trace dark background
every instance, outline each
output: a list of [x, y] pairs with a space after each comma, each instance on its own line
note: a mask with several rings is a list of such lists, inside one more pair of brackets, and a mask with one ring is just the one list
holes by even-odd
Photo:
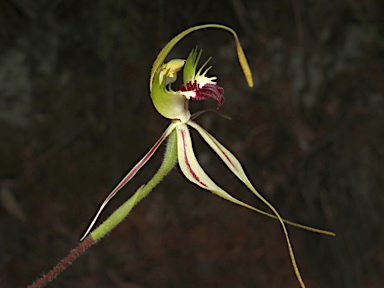
[[[248, 88], [237, 62], [233, 39], [226, 31], [206, 30], [192, 34], [176, 47], [172, 56], [185, 58], [196, 45], [204, 49], [203, 59], [213, 55], [211, 75], [218, 74], [219, 84], [225, 88], [226, 101], [220, 112], [232, 117], [232, 122], [210, 112], [197, 120], [236, 154], [253, 182], [287, 219], [337, 232], [336, 238], [315, 234], [290, 227], [289, 231], [301, 272], [308, 287], [382, 287], [384, 271], [384, 128], [384, 55], [384, 3], [379, 0], [312, 1], [288, 0], [167, 1], [139, 0], [61, 1], [1, 0], [0, 5], [0, 167], [1, 200], [0, 219], [0, 287], [24, 287], [53, 265], [75, 246], [101, 202], [117, 182], [137, 162], [159, 137], [168, 123], [153, 109], [148, 90], [148, 80], [151, 64], [160, 50], [171, 37], [189, 26], [208, 22], [231, 25], [240, 36], [256, 80], [254, 89]], [[190, 184], [176, 168], [133, 212], [110, 236], [88, 251], [49, 287], [298, 287], [291, 265], [284, 237], [279, 223], [222, 200]], [[265, 209], [202, 142], [193, 132], [197, 154], [202, 165], [217, 182], [242, 200]], [[131, 195], [138, 186], [147, 181], [159, 166], [162, 155], [161, 150], [113, 201], [102, 215], [102, 220]], [[216, 107], [212, 100], [190, 104], [192, 112]]]

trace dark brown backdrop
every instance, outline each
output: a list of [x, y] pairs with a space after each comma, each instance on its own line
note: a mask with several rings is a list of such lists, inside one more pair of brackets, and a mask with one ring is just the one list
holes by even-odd
[[[185, 57], [196, 44], [204, 50], [203, 57], [213, 56], [211, 73], [218, 75], [220, 85], [224, 87], [226, 99], [221, 112], [232, 117], [232, 122], [214, 114], [203, 115], [197, 120], [239, 157], [252, 181], [287, 219], [335, 231], [336, 239], [291, 228], [289, 229], [299, 265], [308, 287], [380, 287], [384, 270], [383, 181], [384, 161], [384, 118], [383, 109], [384, 41], [383, 4], [380, 0], [319, 1], [277, 0], [190, 1], [132, 0], [64, 1], [2, 0], [0, 4], [0, 166], [1, 201], [0, 218], [0, 277], [3, 287], [24, 287], [63, 257], [77, 242], [103, 199], [117, 182], [155, 142], [168, 123], [154, 111], [148, 92], [148, 77], [152, 62], [162, 47], [172, 36], [191, 25], [214, 22], [230, 25], [238, 32], [250, 61], [257, 85], [254, 89], [247, 88], [236, 59], [233, 41], [228, 33], [214, 30], [195, 33], [176, 47], [173, 57]], [[152, 194], [139, 205], [122, 225], [89, 251], [49, 287], [298, 287], [290, 262], [283, 234], [278, 223], [228, 203], [192, 185], [175, 169]], [[218, 183], [249, 203], [263, 207], [227, 170], [194, 133], [196, 149], [202, 164]], [[104, 218], [155, 172], [162, 158], [160, 151], [128, 187], [121, 192], [103, 214]], [[191, 103], [191, 110], [214, 108], [214, 102]]]

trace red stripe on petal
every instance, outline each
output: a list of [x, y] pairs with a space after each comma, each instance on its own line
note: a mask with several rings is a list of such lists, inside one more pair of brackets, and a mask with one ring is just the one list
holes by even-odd
[[110, 193], [103, 202], [84, 235], [81, 239], [81, 242], [88, 233], [89, 233], [99, 216], [104, 208], [108, 203], [135, 175], [146, 163], [152, 156], [157, 149], [164, 140], [171, 132], [175, 127], [172, 123], [161, 136], [154, 145], [145, 155], [127, 174], [114, 189]]
[[189, 171], [192, 176], [198, 183], [207, 188], [208, 187], [205, 183], [201, 181], [197, 174], [195, 173], [190, 164], [186, 150], [186, 144], [187, 146], [185, 139], [185, 130], [181, 129], [183, 130], [180, 130], [182, 138], [183, 144], [183, 149], [184, 159], [187, 167]]
[[113, 198], [116, 193], [120, 190], [131, 180], [147, 161], [151, 158], [154, 153], [162, 143], [167, 136], [168, 136], [167, 131], [157, 140], [157, 141], [154, 145], [145, 155], [132, 169], [121, 181], [113, 190], [108, 196], [105, 200], [104, 202], [109, 202], [109, 200]]
[[225, 157], [235, 170], [239, 172], [239, 171], [236, 166], [227, 155], [220, 147], [221, 146], [217, 146], [218, 148], [222, 153]]
[[[213, 136], [208, 133], [206, 133], [206, 136], [208, 136], [220, 151], [225, 157], [226, 159], [236, 171], [240, 173], [240, 172], [236, 165], [232, 162], [230, 157], [221, 149], [220, 145], [217, 144], [217, 141]], [[193, 124], [198, 126], [202, 129], [203, 129], [200, 125], [195, 122], [193, 122]]]
[[[226, 151], [223, 151], [219, 145], [217, 145], [215, 141], [213, 142], [215, 143], [217, 147], [225, 157], [227, 160], [236, 171], [240, 172], [237, 168], [237, 166], [232, 162], [230, 158], [225, 152]], [[216, 139], [212, 139], [214, 140]]]

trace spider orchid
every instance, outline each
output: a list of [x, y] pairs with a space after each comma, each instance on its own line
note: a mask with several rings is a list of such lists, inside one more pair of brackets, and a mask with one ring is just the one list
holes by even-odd
[[[124, 219], [135, 205], [149, 193], [173, 167], [177, 163], [187, 179], [197, 185], [226, 200], [278, 220], [282, 227], [286, 240], [292, 264], [297, 278], [301, 286], [305, 287], [296, 262], [285, 224], [291, 225], [322, 234], [335, 235], [331, 232], [325, 231], [294, 223], [283, 219], [276, 210], [254, 187], [246, 175], [240, 163], [234, 155], [209, 133], [194, 121], [197, 114], [191, 115], [189, 108], [189, 100], [203, 100], [211, 98], [217, 101], [217, 109], [224, 103], [224, 91], [216, 82], [216, 77], [207, 75], [211, 67], [207, 67], [209, 59], [197, 70], [198, 65], [202, 52], [194, 48], [186, 60], [180, 59], [174, 59], [164, 64], [165, 59], [174, 46], [185, 36], [194, 31], [207, 28], [216, 28], [228, 31], [233, 35], [235, 39], [238, 58], [249, 87], [253, 86], [252, 74], [236, 33], [230, 28], [221, 25], [209, 24], [193, 27], [179, 34], [168, 43], [159, 54], [154, 63], [151, 72], [149, 86], [153, 103], [157, 111], [166, 118], [170, 119], [171, 123], [154, 145], [145, 155], [127, 174], [103, 202], [85, 234], [82, 240], [88, 235], [100, 214], [106, 205], [127, 182], [131, 180], [140, 169], [145, 165], [165, 139], [169, 139], [163, 163], [153, 178], [145, 185], [141, 186], [131, 198], [117, 210], [102, 224], [90, 233], [93, 240], [97, 241]], [[220, 158], [234, 175], [258, 198], [273, 212], [272, 214], [265, 212], [243, 202], [232, 196], [220, 187], [206, 174], [196, 158], [189, 130], [191, 128], [195, 129]], [[177, 75], [183, 68], [183, 84], [177, 89], [172, 89], [171, 84], [175, 82]]]

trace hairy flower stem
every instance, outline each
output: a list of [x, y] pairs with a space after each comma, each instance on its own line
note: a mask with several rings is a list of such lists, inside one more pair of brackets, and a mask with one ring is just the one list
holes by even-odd
[[70, 251], [70, 253], [63, 259], [50, 271], [46, 274], [45, 274], [31, 285], [27, 287], [30, 288], [37, 288], [42, 287], [46, 285], [59, 275], [74, 261], [86, 250], [94, 244], [97, 243], [89, 236], [84, 239], [84, 241], [80, 242], [76, 248]]
[[94, 241], [97, 241], [103, 237], [113, 229], [129, 214], [133, 207], [137, 205], [144, 197], [148, 195], [151, 190], [160, 183], [163, 178], [167, 175], [177, 162], [177, 143], [176, 134], [174, 130], [169, 136], [167, 148], [164, 157], [163, 161], [159, 169], [149, 182], [147, 184], [140, 187], [131, 198], [122, 205], [107, 219], [97, 228], [91, 233], [91, 236]]
[[123, 204], [112, 214], [97, 228], [81, 242], [78, 245], [75, 249], [71, 250], [69, 254], [56, 265], [53, 269], [29, 286], [29, 288], [36, 288], [45, 286], [61, 273], [75, 260], [86, 250], [114, 229], [117, 225], [121, 223], [134, 207], [156, 187], [169, 172], [170, 172], [177, 162], [177, 140], [175, 130], [169, 136], [167, 146], [162, 164], [156, 173], [147, 184], [142, 186]]

